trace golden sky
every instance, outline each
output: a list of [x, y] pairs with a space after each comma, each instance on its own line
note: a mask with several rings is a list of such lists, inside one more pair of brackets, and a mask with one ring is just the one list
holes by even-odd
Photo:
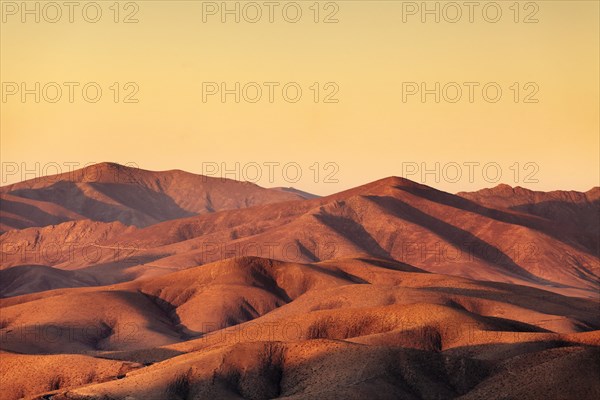
[[[319, 194], [328, 194], [390, 175], [403, 176], [451, 192], [489, 187], [502, 182], [538, 190], [566, 189], [587, 190], [599, 183], [599, 1], [521, 1], [480, 2], [471, 10], [460, 2], [427, 2], [428, 9], [439, 8], [439, 16], [423, 13], [423, 2], [382, 1], [288, 2], [226, 2], [227, 9], [239, 8], [239, 23], [235, 14], [223, 14], [223, 2], [169, 1], [116, 2], [112, 1], [80, 2], [71, 11], [60, 0], [57, 7], [46, 2], [26, 2], [32, 13], [24, 13], [21, 1], [2, 1], [0, 76], [2, 81], [1, 118], [1, 156], [3, 165], [17, 163], [22, 173], [3, 173], [2, 185], [22, 179], [26, 169], [55, 172], [43, 166], [70, 163], [112, 161], [154, 170], [178, 169], [221, 176], [223, 169], [234, 170], [227, 177], [252, 180], [263, 186], [292, 186]], [[232, 93], [221, 99], [221, 83], [231, 90], [240, 82], [239, 104]], [[439, 104], [434, 93], [421, 97], [422, 89], [434, 91], [439, 81]], [[93, 102], [97, 86], [103, 91], [97, 102]], [[501, 97], [493, 103], [497, 87], [503, 91]], [[293, 103], [298, 86], [303, 95]], [[63, 95], [55, 103], [57, 87]], [[463, 94], [455, 103], [457, 87]], [[33, 91], [22, 98], [22, 89]], [[422, 176], [423, 168], [434, 171]]]

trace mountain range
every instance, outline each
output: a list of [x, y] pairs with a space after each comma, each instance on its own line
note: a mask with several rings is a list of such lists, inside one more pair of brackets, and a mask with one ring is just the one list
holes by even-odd
[[594, 398], [600, 394], [600, 315], [600, 190], [542, 192], [504, 185], [472, 192], [449, 193], [399, 177], [390, 177], [321, 198], [292, 188], [263, 188], [251, 183], [201, 176], [177, 170], [154, 172], [106, 162], [68, 173], [25, 181], [0, 188], [0, 346], [2, 399], [25, 398], [80, 399], [242, 398], [255, 399], [402, 398], [413, 399], [541, 398]]

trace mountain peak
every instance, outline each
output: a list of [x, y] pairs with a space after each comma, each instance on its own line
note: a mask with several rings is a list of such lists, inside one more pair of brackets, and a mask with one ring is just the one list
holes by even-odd
[[501, 183], [496, 186], [492, 188], [488, 189], [493, 193], [506, 194], [513, 193], [523, 188], [516, 186], [518, 187], [513, 187], [509, 185], [504, 183]]
[[112, 162], [104, 162], [51, 176], [45, 176], [1, 187], [3, 217], [1, 230], [45, 225], [63, 222], [69, 218], [80, 219], [86, 218], [104, 222], [119, 221], [127, 225], [142, 227], [164, 221], [230, 209], [238, 209], [271, 203], [306, 199], [309, 195], [289, 190], [266, 189], [257, 185], [233, 180], [199, 175], [178, 170], [162, 171], [151, 171]]
[[423, 188], [430, 188], [430, 187], [400, 176], [390, 176], [377, 180], [364, 186], [383, 187], [400, 187]]

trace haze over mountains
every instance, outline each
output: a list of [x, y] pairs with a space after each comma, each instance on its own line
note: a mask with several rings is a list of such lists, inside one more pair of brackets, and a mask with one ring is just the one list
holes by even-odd
[[62, 398], [266, 398], [539, 398], [594, 397], [600, 394], [597, 378], [600, 338], [599, 187], [586, 192], [539, 192], [505, 186], [454, 195], [398, 177], [389, 177], [323, 198], [289, 188], [267, 189], [248, 183], [199, 176], [180, 171], [154, 172], [105, 163], [67, 174], [18, 183], [0, 188], [1, 257], [0, 268], [1, 346], [3, 399], [43, 395]]

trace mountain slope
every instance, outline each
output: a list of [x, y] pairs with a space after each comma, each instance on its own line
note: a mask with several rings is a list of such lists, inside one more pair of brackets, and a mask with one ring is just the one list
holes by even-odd
[[298, 192], [262, 188], [251, 183], [197, 175], [177, 170], [158, 172], [144, 170], [111, 163], [101, 163], [71, 172], [24, 181], [0, 188], [0, 208], [2, 212], [2, 230], [17, 229], [34, 226], [44, 226], [70, 220], [89, 218], [94, 221], [110, 222], [119, 221], [127, 225], [142, 227], [163, 221], [223, 210], [277, 202], [304, 199], [303, 195]]
[[600, 235], [600, 187], [595, 187], [586, 192], [568, 191], [554, 191], [548, 192], [534, 191], [519, 187], [513, 187], [503, 184], [489, 189], [484, 189], [474, 192], [462, 192], [457, 195], [486, 206], [494, 208], [512, 210], [540, 217], [553, 223], [547, 228], [549, 233], [567, 232], [574, 240], [588, 249], [594, 254], [600, 254], [600, 244], [598, 239]]
[[[338, 259], [312, 264], [287, 263], [253, 257], [243, 257], [213, 263], [149, 279], [95, 288], [61, 289], [0, 300], [3, 313], [0, 327], [3, 379], [8, 379], [0, 398], [53, 395], [52, 399], [113, 398], [239, 398], [256, 399], [279, 398], [460, 398], [502, 397], [516, 391], [526, 398], [536, 398], [547, 389], [555, 393], [576, 393], [580, 399], [592, 399], [600, 387], [593, 377], [597, 366], [600, 320], [597, 314], [598, 300], [572, 298], [523, 286], [485, 282], [429, 273], [405, 264], [376, 258]], [[565, 367], [578, 373], [567, 381], [561, 372]], [[67, 355], [80, 351], [86, 355]]]
[[[293, 262], [311, 262], [360, 255], [374, 256], [403, 262], [428, 271], [485, 280], [523, 284], [578, 296], [597, 297], [600, 284], [600, 267], [597, 256], [579, 240], [583, 236], [590, 243], [599, 238], [594, 233], [559, 229], [556, 221], [514, 210], [491, 207], [400, 178], [391, 177], [323, 198], [268, 204], [219, 212], [167, 221], [140, 229], [114, 226], [107, 235], [97, 235], [105, 229], [98, 226], [91, 231], [67, 222], [54, 227], [32, 228], [5, 233], [0, 239], [3, 249], [13, 249], [3, 253], [2, 268], [41, 263], [31, 259], [31, 255], [40, 254], [53, 243], [65, 244], [65, 237], [76, 238], [84, 249], [43, 264], [66, 270], [81, 270], [96, 277], [106, 284], [154, 276], [235, 256], [257, 256]], [[90, 257], [90, 246], [95, 250], [96, 257]], [[15, 243], [26, 251], [16, 252]]]

